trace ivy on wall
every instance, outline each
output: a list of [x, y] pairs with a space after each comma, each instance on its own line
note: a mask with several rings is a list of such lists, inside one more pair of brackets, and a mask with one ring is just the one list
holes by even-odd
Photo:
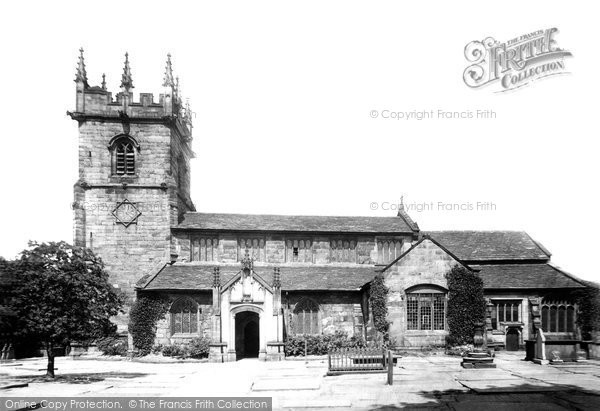
[[455, 265], [446, 275], [448, 287], [447, 321], [449, 334], [447, 338], [447, 344], [451, 346], [469, 344], [473, 344], [475, 329], [475, 324], [484, 322], [485, 316], [486, 304], [484, 296], [483, 281], [477, 273], [471, 271], [460, 265]]
[[137, 349], [137, 354], [141, 356], [149, 354], [154, 344], [156, 333], [157, 322], [165, 317], [170, 305], [170, 301], [165, 298], [153, 295], [139, 296], [131, 308], [129, 315], [129, 324], [128, 328], [129, 332], [132, 336], [134, 349]]
[[369, 302], [373, 316], [373, 322], [375, 329], [382, 335], [384, 344], [389, 342], [389, 329], [390, 323], [387, 319], [388, 310], [387, 307], [387, 296], [389, 292], [389, 288], [385, 285], [383, 275], [381, 274], [377, 274], [371, 284], [369, 295]]
[[577, 292], [576, 296], [578, 307], [578, 311], [577, 322], [581, 330], [583, 340], [590, 340], [597, 336], [600, 331], [600, 285], [593, 283], [588, 283], [588, 287]]

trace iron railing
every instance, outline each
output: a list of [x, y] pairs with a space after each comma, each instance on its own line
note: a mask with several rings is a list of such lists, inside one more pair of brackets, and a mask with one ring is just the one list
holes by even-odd
[[378, 348], [342, 348], [328, 351], [328, 375], [332, 375], [348, 373], [386, 373], [387, 361], [388, 363], [386, 350]]

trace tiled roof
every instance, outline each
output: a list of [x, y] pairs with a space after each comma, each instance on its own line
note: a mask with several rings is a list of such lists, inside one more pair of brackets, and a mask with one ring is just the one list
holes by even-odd
[[[280, 266], [282, 290], [292, 291], [297, 290], [357, 290], [362, 286], [372, 280], [375, 275], [374, 267], [369, 265], [348, 267], [334, 266], [287, 266]], [[214, 266], [191, 264], [177, 264], [167, 265], [154, 277], [145, 277], [138, 281], [137, 286], [144, 290], [207, 290], [212, 288]], [[220, 265], [221, 285], [225, 283], [239, 272], [241, 268], [237, 265], [228, 266]], [[270, 285], [273, 281], [273, 266], [255, 266], [254, 271]]]
[[584, 283], [565, 272], [549, 264], [541, 263], [536, 264], [514, 264], [492, 265], [470, 265], [475, 270], [480, 270], [479, 274], [482, 278], [486, 289], [528, 289], [579, 288], [584, 287]]
[[280, 215], [231, 214], [187, 212], [184, 216], [184, 220], [176, 227], [184, 229], [215, 230], [248, 231], [295, 232], [323, 232], [346, 233], [410, 233], [418, 231], [418, 226], [406, 215], [391, 217], [338, 216], [302, 216]]
[[436, 240], [463, 261], [468, 262], [524, 260], [532, 260], [549, 261], [550, 253], [542, 246], [536, 242], [526, 232], [512, 231], [431, 231], [421, 233], [427, 235]]

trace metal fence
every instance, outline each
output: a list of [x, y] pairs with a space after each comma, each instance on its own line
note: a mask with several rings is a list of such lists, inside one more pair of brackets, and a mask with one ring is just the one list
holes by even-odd
[[386, 372], [387, 362], [386, 358], [387, 354], [384, 349], [370, 348], [344, 348], [329, 351], [328, 356], [328, 375], [334, 375], [348, 373], [382, 373]]

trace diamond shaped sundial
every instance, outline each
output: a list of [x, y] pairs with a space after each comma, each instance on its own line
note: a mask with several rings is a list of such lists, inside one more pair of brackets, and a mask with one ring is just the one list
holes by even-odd
[[138, 219], [142, 214], [136, 206], [136, 204], [129, 201], [126, 199], [121, 202], [120, 201], [112, 212], [116, 219], [116, 223], [123, 224], [126, 228], [132, 224], [137, 224]]

